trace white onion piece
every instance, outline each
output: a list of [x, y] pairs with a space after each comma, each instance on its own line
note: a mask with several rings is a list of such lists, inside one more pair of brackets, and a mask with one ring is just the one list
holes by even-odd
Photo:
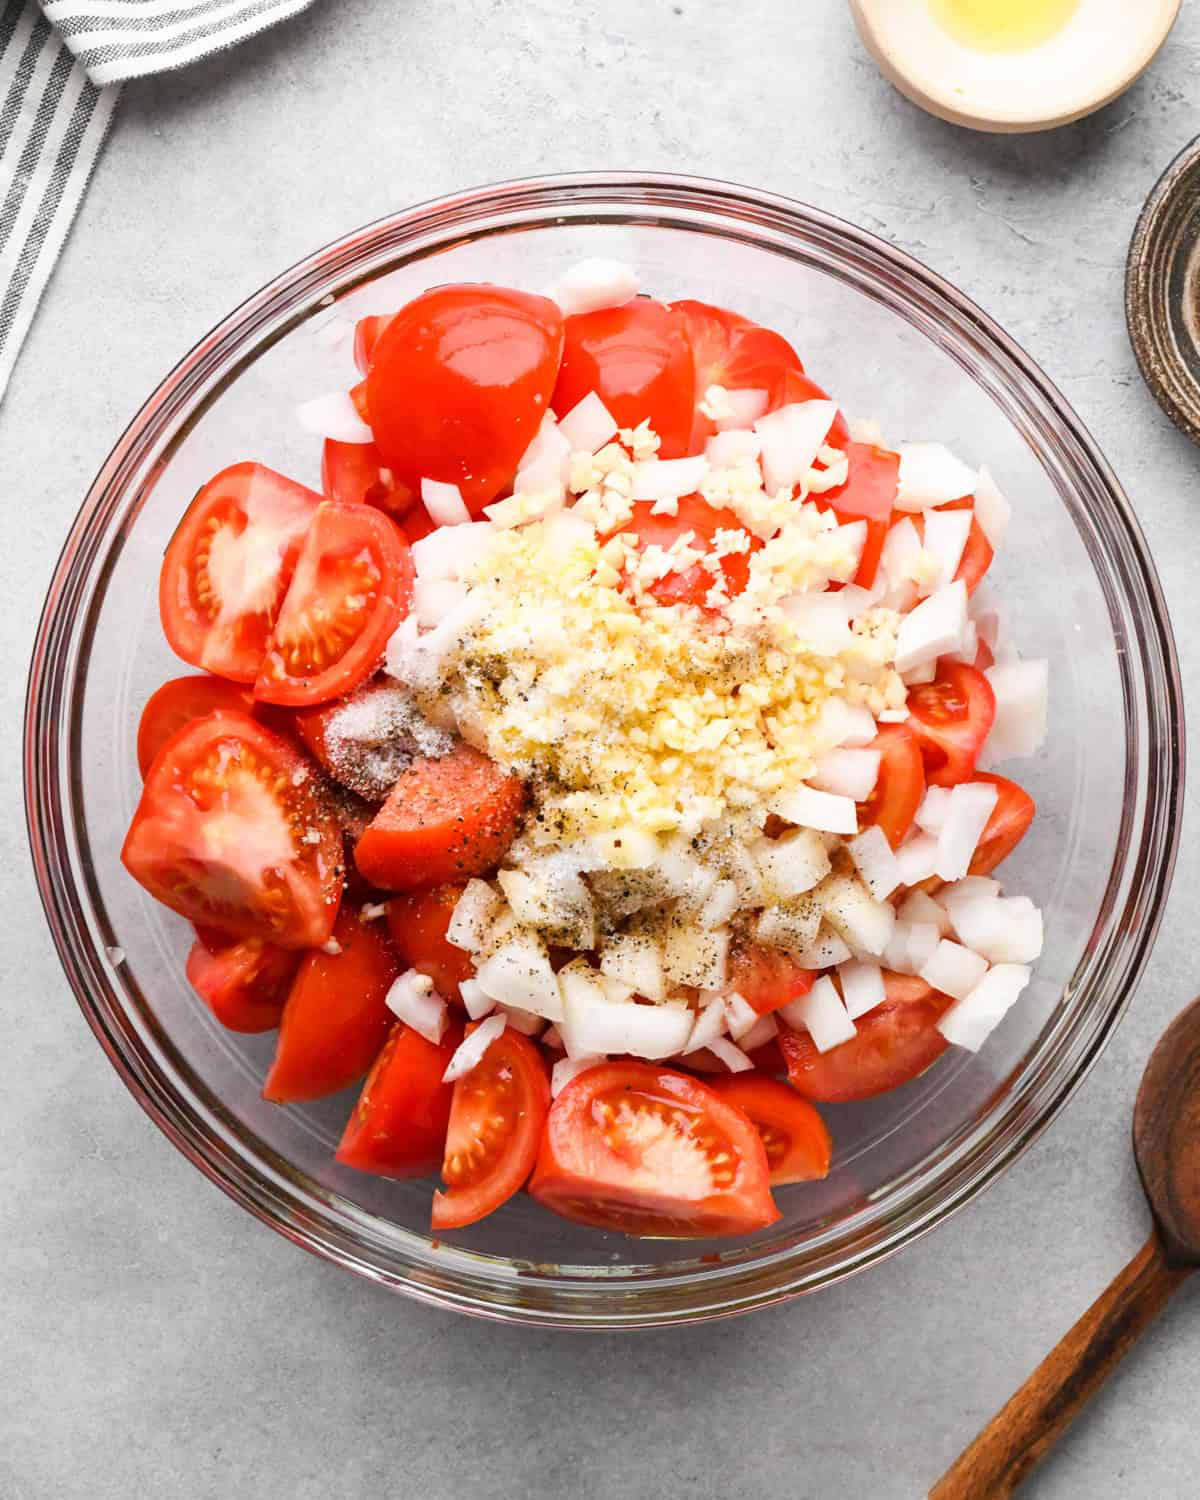
[[466, 884], [451, 915], [446, 931], [447, 940], [453, 945], [469, 952], [479, 952], [503, 904], [500, 897], [487, 882], [472, 878]]
[[343, 390], [319, 396], [296, 407], [296, 417], [305, 429], [319, 436], [351, 444], [366, 444], [375, 441], [372, 429], [363, 421], [348, 393]]
[[978, 481], [975, 491], [974, 513], [980, 527], [992, 548], [998, 552], [1003, 544], [1011, 516], [1011, 506], [998, 488], [994, 479], [986, 467], [982, 467], [979, 472]]
[[880, 568], [886, 573], [890, 586], [894, 588], [906, 582], [911, 582], [922, 559], [923, 549], [920, 537], [912, 520], [906, 517], [889, 527], [880, 556]]
[[697, 920], [700, 926], [707, 929], [713, 929], [725, 926], [741, 907], [741, 901], [737, 886], [731, 879], [723, 879], [716, 882], [697, 914]]
[[846, 835], [857, 831], [857, 810], [853, 799], [820, 791], [806, 785], [801, 785], [775, 795], [769, 809], [788, 822], [804, 828]]
[[964, 999], [979, 982], [988, 969], [988, 963], [985, 958], [957, 943], [943, 939], [919, 972], [920, 977], [937, 990], [958, 1000]]
[[987, 972], [971, 992], [948, 1009], [937, 1022], [938, 1030], [953, 1044], [977, 1051], [1018, 998], [1030, 980], [1031, 972], [1025, 965], [1005, 963], [997, 965]]
[[960, 645], [958, 649], [947, 654], [947, 660], [961, 662], [968, 665], [973, 665], [979, 650], [978, 628], [974, 619], [968, 618], [964, 630]]
[[466, 600], [468, 592], [466, 584], [454, 579], [426, 579], [419, 576], [413, 581], [412, 596], [412, 611], [421, 627], [432, 628]]
[[499, 1003], [531, 1011], [551, 1021], [562, 1021], [563, 1005], [558, 983], [542, 941], [529, 933], [518, 933], [506, 941], [478, 968], [476, 978], [481, 987]]
[[631, 991], [657, 1003], [665, 998], [666, 987], [660, 946], [651, 936], [640, 934], [618, 934], [604, 938], [600, 951], [600, 967], [602, 974], [628, 986]]
[[938, 570], [931, 591], [948, 586], [953, 581], [961, 563], [974, 513], [969, 510], [944, 511], [930, 510], [925, 517], [923, 549], [936, 560]]
[[734, 1040], [739, 1042], [756, 1024], [759, 1018], [758, 1012], [739, 994], [734, 993], [726, 997], [725, 1004], [728, 1031]]
[[680, 986], [692, 986], [703, 989], [720, 989], [725, 982], [727, 957], [730, 937], [728, 929], [706, 929], [695, 924], [683, 922], [677, 918], [668, 926], [663, 943], [663, 970], [668, 979]]
[[998, 788], [986, 782], [956, 784], [951, 790], [942, 827], [937, 835], [938, 848], [935, 872], [944, 881], [955, 881], [967, 875], [971, 860], [998, 799]]
[[919, 443], [900, 446], [899, 486], [895, 504], [896, 510], [915, 512], [970, 496], [976, 491], [978, 474], [961, 461], [945, 446], [933, 443]]
[[936, 950], [941, 937], [935, 924], [912, 923], [898, 919], [895, 924], [891, 938], [881, 960], [884, 967], [898, 973], [914, 975], [925, 965]]
[[635, 464], [634, 471], [632, 497], [635, 501], [668, 501], [688, 495], [699, 489], [709, 471], [708, 458], [700, 456], [669, 460], [651, 460]]
[[995, 718], [982, 752], [987, 764], [995, 764], [1006, 759], [1034, 755], [1042, 746], [1046, 739], [1048, 698], [1048, 664], [1044, 659], [998, 663], [985, 673], [997, 700]]
[[866, 746], [876, 739], [878, 732], [876, 721], [868, 708], [861, 704], [850, 704], [843, 698], [831, 697], [822, 704], [814, 728], [814, 736], [818, 742], [831, 748]]
[[1044, 940], [1042, 914], [1027, 897], [1005, 898], [971, 890], [951, 889], [941, 892], [941, 899], [949, 913], [955, 932], [962, 944], [983, 956], [991, 963], [1031, 963], [1040, 956]]
[[925, 892], [920, 890], [913, 890], [897, 908], [897, 917], [909, 922], [935, 926], [941, 937], [948, 937], [953, 930], [948, 913], [942, 906]]
[[919, 667], [914, 668], [903, 674], [903, 680], [906, 687], [913, 687], [933, 682], [937, 678], [938, 668], [938, 660], [932, 660]]
[[938, 855], [937, 838], [927, 833], [919, 833], [906, 839], [895, 852], [904, 884], [908, 886], [916, 886], [935, 875]]
[[804, 642], [815, 654], [832, 657], [850, 649], [855, 639], [850, 629], [850, 617], [841, 592], [810, 592], [793, 595], [781, 601], [781, 607], [795, 625]]
[[994, 654], [998, 646], [1000, 633], [1000, 620], [998, 612], [992, 609], [973, 607], [979, 602], [979, 594], [983, 591], [978, 589], [972, 597], [970, 613], [977, 629], [977, 642], [985, 643]]
[[546, 1021], [540, 1016], [517, 1006], [501, 1006], [499, 1008], [507, 1018], [510, 1028], [528, 1037], [539, 1037], [545, 1029]]
[[897, 635], [895, 667], [902, 674], [960, 647], [967, 620], [967, 594], [964, 581], [958, 580], [924, 600], [902, 618]]
[[580, 1074], [607, 1061], [604, 1056], [595, 1055], [576, 1058], [562, 1057], [554, 1065], [551, 1072], [550, 1087], [551, 1098], [555, 1098]]
[[908, 708], [884, 709], [877, 718], [880, 724], [893, 723], [905, 723], [909, 716]]
[[762, 442], [761, 460], [765, 487], [770, 495], [801, 483], [812, 467], [836, 417], [838, 409], [836, 403], [826, 400], [815, 400], [787, 405], [758, 419], [753, 425]]
[[525, 494], [548, 490], [553, 490], [565, 494], [572, 445], [548, 412], [543, 418], [540, 428], [519, 462], [513, 486], [513, 494]]
[[877, 446], [881, 446], [883, 442], [883, 430], [882, 425], [878, 419], [870, 417], [857, 417], [847, 419], [852, 441]]
[[433, 1044], [440, 1043], [447, 1020], [447, 1006], [445, 1000], [433, 990], [432, 979], [414, 969], [409, 969], [397, 977], [389, 989], [385, 1002], [388, 1008], [399, 1019]]
[[886, 900], [903, 882], [900, 866], [886, 836], [878, 826], [871, 826], [848, 842], [846, 847], [863, 883], [876, 901]]
[[924, 832], [935, 834], [939, 833], [945, 822], [950, 798], [950, 788], [935, 786], [929, 786], [926, 791], [915, 817], [915, 824]]
[[480, 1063], [491, 1045], [501, 1036], [508, 1024], [508, 1018], [502, 1013], [497, 1013], [484, 1020], [467, 1036], [454, 1053], [443, 1075], [443, 1083], [452, 1083], [469, 1073]]
[[769, 1013], [758, 1017], [754, 1026], [740, 1038], [738, 1044], [745, 1053], [750, 1054], [776, 1037], [779, 1029], [774, 1014]]
[[470, 1019], [480, 1020], [496, 1008], [496, 1002], [481, 989], [476, 980], [469, 978], [460, 981], [459, 988], [463, 1004]]
[[754, 1063], [744, 1052], [726, 1037], [719, 1037], [708, 1044], [710, 1052], [733, 1073], [753, 1071]]
[[766, 413], [769, 403], [769, 392], [759, 389], [736, 389], [724, 391], [724, 413], [714, 420], [719, 432], [749, 428]]
[[813, 970], [818, 970], [839, 965], [853, 958], [850, 947], [839, 934], [828, 928], [823, 928], [812, 945], [797, 955], [797, 961], [802, 968]]
[[412, 543], [411, 548], [413, 564], [419, 578], [435, 581], [443, 579], [461, 579], [475, 564], [495, 539], [496, 531], [488, 521], [477, 521], [448, 528], [441, 527]]
[[719, 432], [706, 441], [705, 454], [712, 468], [733, 468], [745, 462], [757, 461], [761, 453], [761, 440], [753, 430], [734, 429]]
[[885, 987], [882, 968], [878, 963], [859, 960], [851, 960], [839, 966], [838, 971], [846, 1013], [852, 1021], [873, 1009], [885, 1000]]
[[831, 868], [828, 854], [818, 835], [809, 829], [802, 829], [782, 835], [779, 839], [763, 839], [756, 841], [752, 849], [768, 894], [774, 898], [786, 899], [809, 892], [822, 881]]
[[869, 589], [853, 583], [845, 585], [835, 596], [843, 602], [850, 621], [855, 620], [881, 600], [887, 591], [886, 577], [877, 568], [876, 577]]
[[582, 1053], [627, 1054], [652, 1060], [659, 1060], [679, 1054], [687, 1044], [693, 1027], [693, 1013], [684, 1004], [640, 1005], [634, 1003], [586, 1002], [581, 1005], [575, 998], [567, 1000], [567, 1018], [560, 1028], [572, 1056]]
[[856, 571], [867, 539], [867, 521], [857, 520], [839, 525], [836, 529], [834, 535], [852, 562], [851, 572]]
[[895, 920], [894, 909], [885, 902], [876, 901], [856, 879], [836, 874], [823, 882], [817, 893], [825, 919], [844, 940], [854, 955], [859, 957], [876, 956], [883, 952], [891, 938]]
[[728, 1023], [725, 1002], [721, 996], [716, 996], [708, 1001], [704, 1008], [697, 1013], [689, 1036], [681, 1056], [710, 1046], [720, 1037], [724, 1035]]
[[430, 517], [437, 526], [454, 526], [468, 522], [472, 519], [457, 485], [422, 477], [420, 484], [421, 499]]
[[640, 284], [637, 272], [627, 263], [604, 258], [588, 258], [569, 268], [547, 294], [558, 304], [565, 317], [628, 304], [638, 293]]
[[570, 453], [583, 452], [594, 453], [604, 446], [617, 434], [618, 424], [597, 393], [593, 391], [583, 397], [559, 422], [558, 429], [567, 442]]
[[803, 1029], [808, 1031], [818, 1052], [824, 1053], [856, 1035], [856, 1029], [832, 981], [826, 976], [821, 976], [807, 994], [780, 1008], [779, 1013], [788, 1025], [798, 1030]]
[[851, 799], [857, 803], [869, 799], [877, 781], [883, 752], [867, 747], [854, 748], [840, 748], [826, 752], [817, 758], [816, 770], [808, 783], [820, 790]]

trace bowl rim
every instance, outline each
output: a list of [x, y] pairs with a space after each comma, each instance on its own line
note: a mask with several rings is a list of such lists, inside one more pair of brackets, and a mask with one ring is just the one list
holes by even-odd
[[[947, 281], [895, 246], [833, 215], [790, 198], [705, 178], [667, 173], [589, 172], [516, 179], [451, 194], [384, 216], [306, 256], [229, 312], [161, 381], [126, 427], [90, 487], [61, 551], [43, 607], [30, 664], [25, 713], [24, 766], [27, 830], [42, 905], [69, 984], [94, 1035], [138, 1103], [190, 1161], [255, 1216], [312, 1253], [423, 1302], [528, 1325], [609, 1329], [695, 1322], [765, 1306], [843, 1279], [922, 1235], [981, 1191], [1045, 1130], [1091, 1069], [1129, 1002], [1157, 934], [1179, 843], [1184, 774], [1183, 699], [1176, 649], [1156, 571], [1130, 503], [1089, 433], [1055, 386], [999, 325]], [[1117, 632], [1116, 610], [1130, 613], [1125, 652], [1118, 652], [1127, 736], [1126, 797], [1118, 846], [1096, 929], [1105, 925], [1104, 942], [1089, 944], [1067, 989], [1096, 997], [1031, 1046], [1014, 1087], [944, 1157], [936, 1179], [904, 1194], [887, 1230], [831, 1243], [824, 1265], [799, 1275], [795, 1249], [743, 1264], [706, 1266], [702, 1276], [657, 1275], [640, 1282], [573, 1279], [542, 1283], [530, 1268], [481, 1257], [444, 1247], [442, 1265], [383, 1265], [340, 1198], [341, 1220], [321, 1216], [335, 1194], [303, 1187], [284, 1161], [247, 1160], [217, 1102], [183, 1097], [121, 1011], [103, 958], [107, 933], [90, 926], [76, 887], [85, 876], [73, 843], [74, 823], [60, 814], [78, 800], [76, 765], [61, 753], [68, 687], [76, 693], [81, 604], [102, 585], [113, 562], [104, 540], [115, 515], [136, 509], [128, 483], [174, 417], [195, 411], [194, 401], [238, 348], [253, 342], [252, 354], [233, 363], [234, 376], [263, 347], [325, 306], [346, 292], [400, 261], [398, 246], [434, 229], [448, 240], [470, 225], [480, 233], [555, 223], [568, 211], [591, 211], [581, 222], [661, 222], [716, 232], [743, 238], [749, 223], [764, 249], [854, 254], [867, 273], [882, 274], [926, 314], [925, 337], [948, 334], [987, 354], [988, 364], [967, 373], [1007, 377], [1012, 399], [1048, 441], [1060, 444], [1091, 504], [1071, 510], [1078, 528], [1090, 527], [1112, 578], [1098, 573]], [[391, 259], [362, 268], [372, 252]], [[305, 296], [326, 287], [319, 303]]]

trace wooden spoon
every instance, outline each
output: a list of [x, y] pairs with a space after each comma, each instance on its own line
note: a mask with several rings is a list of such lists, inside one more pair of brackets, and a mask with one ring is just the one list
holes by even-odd
[[929, 1500], [995, 1500], [1012, 1495], [1068, 1427], [1200, 1261], [1200, 1002], [1198, 998], [1173, 1022], [1155, 1048], [1143, 1076], [1134, 1111], [1133, 1140], [1137, 1167], [1156, 1223], [1146, 1244], [932, 1489]]

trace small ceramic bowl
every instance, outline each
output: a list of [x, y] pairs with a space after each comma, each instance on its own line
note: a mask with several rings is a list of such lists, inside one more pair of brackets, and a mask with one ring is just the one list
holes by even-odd
[[1200, 136], [1185, 147], [1163, 174], [1142, 211], [1130, 248], [1126, 278], [1126, 314], [1130, 336], [1144, 379], [1170, 419], [1194, 441], [1200, 442]]
[[1179, 11], [1179, 0], [1080, 0], [1075, 13], [1056, 34], [1038, 46], [1019, 51], [989, 50], [965, 45], [937, 22], [928, 0], [850, 0], [850, 7], [862, 39], [886, 78], [903, 94], [926, 111], [953, 124], [993, 133], [1024, 133], [1058, 127], [1088, 115], [1118, 97], [1145, 71], [1163, 46]]

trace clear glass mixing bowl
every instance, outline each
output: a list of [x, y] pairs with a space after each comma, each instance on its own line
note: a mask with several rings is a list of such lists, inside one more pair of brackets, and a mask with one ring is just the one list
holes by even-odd
[[[518, 1322], [594, 1327], [671, 1324], [736, 1312], [816, 1288], [868, 1265], [924, 1232], [992, 1180], [1052, 1118], [1098, 1055], [1130, 997], [1158, 926], [1179, 830], [1183, 759], [1181, 695], [1174, 646], [1155, 572], [1126, 497], [1082, 425], [1043, 374], [977, 307], [925, 268], [873, 236], [802, 204], [712, 181], [593, 173], [484, 188], [393, 215], [314, 254], [239, 307], [165, 378], [122, 437], [89, 492], [53, 577], [32, 661], [26, 728], [27, 801], [32, 849], [46, 912], [71, 986], [101, 1045], [141, 1105], [185, 1154], [237, 1201], [297, 1243], [371, 1279], [429, 1302]], [[189, 929], [128, 879], [116, 857], [139, 790], [133, 738], [141, 705], [160, 680], [181, 670], [160, 635], [155, 586], [163, 548], [195, 488], [226, 463], [254, 457], [316, 486], [320, 445], [295, 422], [297, 401], [351, 382], [349, 352], [328, 333], [328, 319], [389, 310], [433, 283], [485, 279], [537, 288], [587, 254], [632, 260], [656, 294], [726, 303], [783, 332], [851, 414], [879, 416], [891, 440], [937, 438], [993, 470], [1017, 512], [993, 582], [1023, 652], [1052, 662], [1051, 733], [1044, 754], [1018, 769], [1039, 803], [1039, 819], [1009, 868], [1012, 884], [1045, 907], [1047, 944], [1031, 988], [978, 1058], [954, 1051], [914, 1084], [877, 1101], [829, 1110], [837, 1151], [828, 1181], [781, 1190], [782, 1222], [747, 1240], [711, 1243], [638, 1241], [572, 1226], [521, 1197], [475, 1228], [434, 1240], [428, 1234], [429, 1185], [377, 1181], [336, 1166], [332, 1155], [351, 1096], [304, 1108], [276, 1108], [258, 1097], [272, 1040], [223, 1033], [183, 980]]]

